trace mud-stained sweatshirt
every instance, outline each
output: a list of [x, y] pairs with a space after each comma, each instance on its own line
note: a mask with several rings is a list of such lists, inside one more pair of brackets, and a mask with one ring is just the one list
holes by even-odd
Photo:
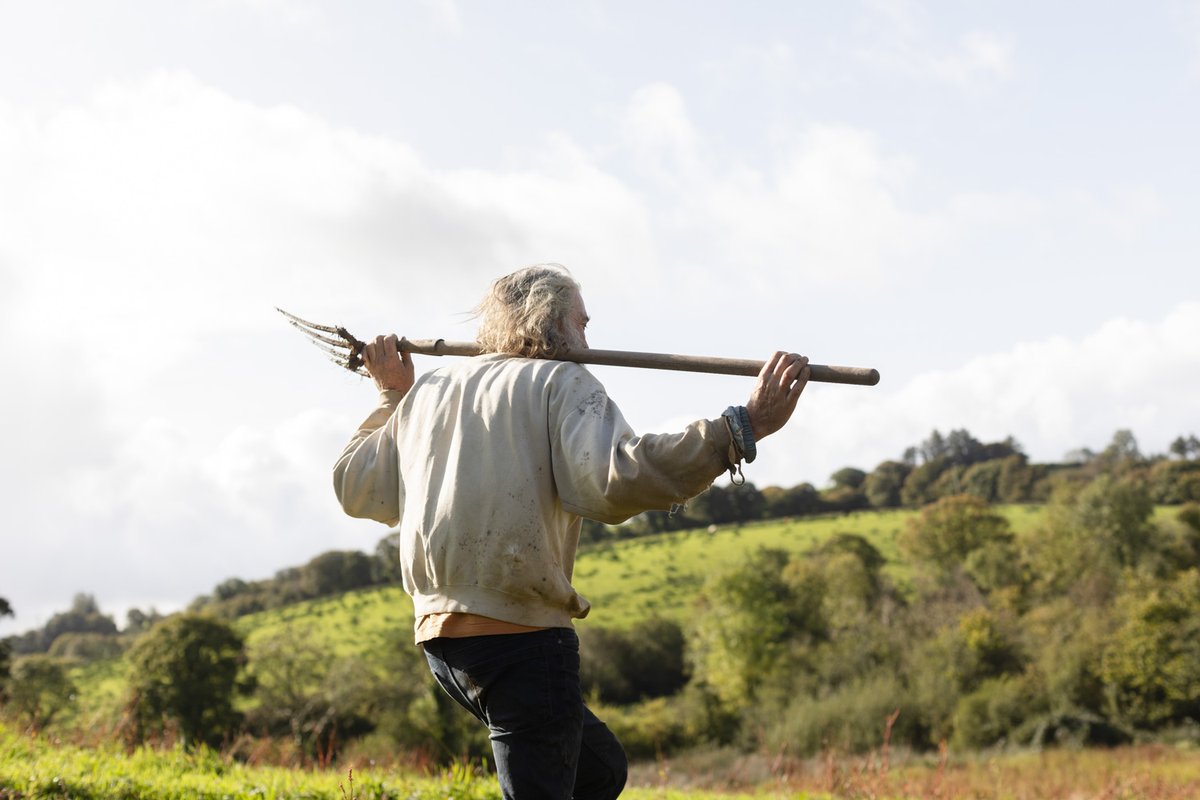
[[351, 439], [333, 470], [336, 494], [347, 514], [399, 526], [403, 587], [413, 598], [417, 617], [438, 612], [465, 612], [529, 626], [569, 626], [572, 619], [586, 616], [591, 606], [570, 584], [583, 516], [613, 525], [646, 510], [669, 508], [702, 492], [730, 465], [731, 433], [722, 419], [696, 421], [677, 434], [636, 436], [600, 383], [583, 366], [568, 362], [489, 355], [465, 360], [420, 376], [407, 395], [383, 391], [379, 404]]

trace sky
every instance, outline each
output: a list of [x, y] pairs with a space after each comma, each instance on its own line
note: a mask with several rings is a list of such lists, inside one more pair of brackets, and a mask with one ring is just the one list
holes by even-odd
[[[883, 377], [876, 388], [810, 384], [790, 425], [763, 442], [745, 476], [756, 485], [824, 484], [844, 465], [869, 470], [938, 430], [965, 428], [984, 442], [1013, 436], [1034, 461], [1055, 461], [1076, 448], [1103, 449], [1117, 429], [1131, 429], [1144, 453], [1164, 453], [1174, 437], [1200, 432], [1200, 1], [1092, 2], [537, 2], [262, 0], [0, 1], [0, 439], [3, 443], [0, 590], [17, 614], [0, 622], [0, 635], [40, 626], [84, 592], [123, 625], [128, 608], [175, 611], [227, 578], [261, 579], [332, 549], [372, 550], [387, 528], [343, 517], [332, 493], [331, 464], [376, 399], [372, 383], [330, 366], [273, 309], [346, 326], [361, 337], [392, 332], [412, 338], [472, 339], [471, 310], [494, 278], [535, 262], [564, 263], [584, 287], [592, 347], [759, 359], [781, 348], [822, 363], [875, 367]], [[593, 367], [637, 432], [669, 432], [746, 400], [754, 379]]]

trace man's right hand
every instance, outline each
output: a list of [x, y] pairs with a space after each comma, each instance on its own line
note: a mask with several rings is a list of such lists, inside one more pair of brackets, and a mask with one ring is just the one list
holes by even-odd
[[799, 398], [811, 375], [807, 356], [777, 351], [764, 365], [759, 374], [756, 385], [746, 405], [754, 438], [759, 440], [779, 430], [790, 418], [795, 409]]
[[380, 390], [398, 391], [405, 395], [411, 389], [415, 381], [415, 371], [410, 352], [399, 352], [397, 335], [377, 336], [374, 341], [366, 344], [363, 353], [365, 367]]

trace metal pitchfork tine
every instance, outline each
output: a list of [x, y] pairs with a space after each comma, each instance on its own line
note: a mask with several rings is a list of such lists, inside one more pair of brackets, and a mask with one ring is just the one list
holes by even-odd
[[[357, 339], [343, 327], [322, 325], [302, 319], [280, 308], [276, 307], [289, 323], [306, 335], [313, 344], [335, 363], [344, 368], [361, 375], [368, 376], [362, 357], [362, 353], [365, 343]], [[335, 339], [327, 333], [339, 337]]]
[[[558, 359], [579, 363], [733, 375], [757, 376], [765, 363], [757, 360], [593, 349], [589, 348], [561, 354]], [[303, 319], [276, 307], [292, 325], [302, 332], [337, 365], [367, 377], [362, 356], [365, 343], [357, 339], [343, 327], [317, 324]], [[880, 377], [877, 370], [870, 368], [820, 365], [810, 363], [811, 381], [870, 386], [877, 385]], [[482, 354], [476, 343], [448, 342], [443, 339], [411, 340], [400, 337], [397, 347], [402, 352], [439, 356], [473, 356]]]

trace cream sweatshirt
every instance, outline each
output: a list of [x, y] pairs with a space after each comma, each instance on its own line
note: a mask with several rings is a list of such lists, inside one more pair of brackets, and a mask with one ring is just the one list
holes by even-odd
[[636, 436], [600, 383], [583, 366], [568, 362], [489, 355], [467, 359], [422, 375], [407, 396], [383, 391], [379, 404], [351, 439], [334, 468], [335, 491], [347, 514], [399, 526], [404, 589], [413, 597], [417, 617], [436, 612], [466, 612], [529, 626], [564, 627], [588, 614], [591, 605], [571, 585], [582, 516], [614, 525], [646, 510], [669, 508], [702, 492], [730, 465], [731, 437], [723, 419], [697, 421], [677, 434]]

